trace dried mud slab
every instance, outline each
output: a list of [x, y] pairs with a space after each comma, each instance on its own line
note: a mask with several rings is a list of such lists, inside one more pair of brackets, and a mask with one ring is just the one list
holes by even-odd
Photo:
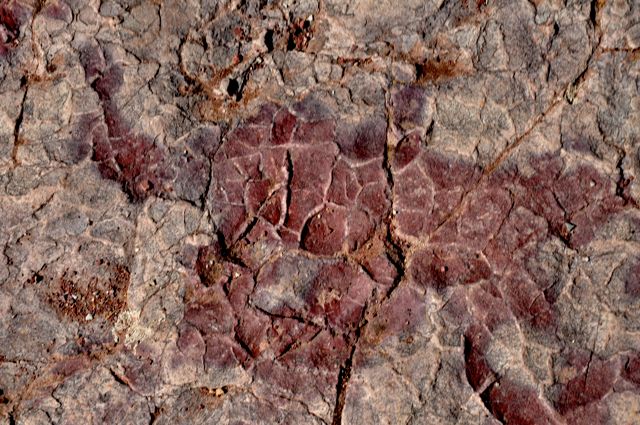
[[248, 1], [5, 0], [0, 7], [0, 423], [15, 424], [375, 424], [640, 424], [640, 185], [640, 3], [633, 0], [555, 1], [391, 1], [283, 0]]

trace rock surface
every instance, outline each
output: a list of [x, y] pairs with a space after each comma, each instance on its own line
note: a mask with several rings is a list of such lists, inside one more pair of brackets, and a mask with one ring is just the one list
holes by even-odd
[[0, 9], [0, 423], [15, 424], [400, 424], [640, 424], [640, 151], [640, 3], [636, 0], [420, 0], [392, 1], [285, 0], [3, 0]]

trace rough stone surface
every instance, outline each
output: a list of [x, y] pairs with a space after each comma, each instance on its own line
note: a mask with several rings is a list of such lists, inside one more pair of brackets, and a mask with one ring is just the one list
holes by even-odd
[[549, 424], [630, 425], [640, 423], [640, 173], [640, 3], [636, 0], [407, 0], [402, 2], [359, 0], [0, 0], [0, 424]]

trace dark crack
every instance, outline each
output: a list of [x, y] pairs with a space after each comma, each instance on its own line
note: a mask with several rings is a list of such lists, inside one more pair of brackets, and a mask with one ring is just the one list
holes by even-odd
[[618, 173], [618, 177], [616, 183], [615, 194], [623, 200], [625, 206], [627, 205], [631, 205], [635, 208], [640, 208], [637, 202], [629, 192], [630, 186], [634, 180], [633, 177], [626, 177], [623, 165], [624, 159], [626, 158], [626, 154], [623, 152], [620, 158], [617, 163], [616, 168]]
[[353, 365], [353, 361], [356, 351], [358, 342], [362, 333], [368, 322], [367, 318], [368, 306], [367, 302], [362, 311], [362, 315], [358, 326], [355, 331], [354, 340], [351, 344], [349, 355], [345, 362], [340, 368], [338, 378], [338, 382], [336, 386], [336, 401], [333, 414], [332, 425], [341, 425], [348, 387], [352, 372]]
[[16, 120], [13, 133], [14, 140], [12, 155], [13, 162], [16, 166], [19, 162], [17, 157], [18, 149], [23, 143], [20, 137], [20, 132], [22, 124], [24, 117], [24, 106], [26, 101], [28, 90], [28, 79], [25, 75], [21, 80], [20, 87], [24, 89], [24, 92], [20, 104], [18, 116]]
[[[614, 391], [640, 389], [640, 353], [611, 351], [633, 327], [633, 309], [640, 296], [635, 152], [632, 110], [637, 91], [631, 70], [639, 52], [632, 16], [621, 14], [608, 26], [610, 4], [591, 0], [574, 9], [535, 1], [525, 9], [478, 0], [404, 9], [383, 4], [355, 9], [345, 4], [271, 1], [197, 2], [187, 8], [175, 2], [101, 2], [95, 11], [76, 2], [8, 0], [0, 4], [0, 97], [16, 93], [15, 110], [0, 112], [9, 123], [4, 151], [9, 172], [3, 177], [0, 277], [0, 325], [7, 333], [0, 341], [0, 419], [8, 423], [85, 418], [87, 422], [192, 423], [207, 421], [326, 423], [422, 421], [521, 423], [603, 423], [629, 414], [606, 398]], [[101, 269], [104, 257], [127, 265], [127, 278]], [[496, 346], [501, 357], [523, 359], [495, 367]], [[53, 397], [52, 406], [33, 407], [42, 396]], [[609, 311], [614, 328], [592, 312]], [[596, 344], [606, 334], [607, 348]]]
[[286, 156], [286, 166], [287, 170], [286, 189], [286, 204], [284, 222], [286, 224], [289, 217], [289, 213], [291, 205], [292, 193], [292, 183], [294, 170], [293, 163], [290, 151], [287, 149]]
[[495, 413], [494, 413], [490, 397], [491, 390], [497, 385], [499, 385], [499, 381], [494, 381], [488, 385], [484, 391], [479, 395], [482, 402], [487, 411], [491, 413], [493, 417], [503, 425], [508, 425], [508, 422], [503, 418]]

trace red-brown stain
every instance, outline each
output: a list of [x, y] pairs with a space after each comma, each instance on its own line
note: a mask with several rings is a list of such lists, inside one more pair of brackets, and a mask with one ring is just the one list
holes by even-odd
[[14, 0], [12, 1], [3, 1], [0, 5], [0, 57], [6, 56], [11, 50], [17, 46], [18, 41], [20, 34], [20, 28], [27, 20], [31, 12], [24, 6]]
[[128, 270], [125, 266], [105, 260], [100, 260], [92, 271], [84, 271], [80, 273], [70, 270], [65, 271], [50, 283], [46, 300], [60, 316], [79, 322], [84, 322], [88, 316], [95, 318], [102, 318], [109, 321], [114, 321], [126, 305], [130, 275]]
[[447, 58], [440, 58], [439, 56], [433, 59], [429, 59], [416, 65], [416, 76], [419, 83], [432, 82], [438, 82], [464, 75], [466, 73], [463, 67], [453, 59]]
[[292, 50], [305, 51], [307, 48], [309, 43], [313, 36], [314, 30], [313, 22], [302, 18], [295, 21], [289, 28], [289, 36], [287, 42], [287, 50], [291, 51]]

